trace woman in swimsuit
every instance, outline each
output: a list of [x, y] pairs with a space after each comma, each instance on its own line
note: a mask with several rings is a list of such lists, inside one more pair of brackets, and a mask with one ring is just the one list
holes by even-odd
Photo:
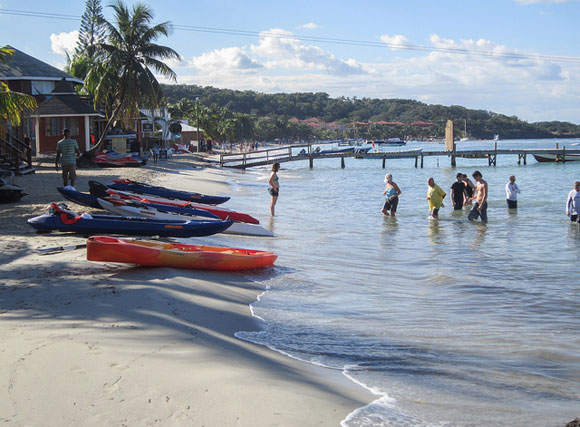
[[272, 165], [272, 172], [269, 178], [268, 182], [270, 186], [268, 190], [271, 196], [271, 202], [270, 206], [271, 216], [275, 216], [275, 206], [278, 198], [279, 192], [279, 179], [277, 173], [280, 168], [280, 164], [277, 162]]
[[386, 173], [384, 180], [385, 184], [385, 189], [383, 193], [386, 197], [386, 200], [382, 209], [382, 211], [385, 216], [389, 216], [389, 210], [390, 212], [390, 216], [396, 217], [395, 216], [398, 204], [398, 196], [402, 194], [402, 193], [399, 187], [392, 179], [392, 175], [390, 173]]

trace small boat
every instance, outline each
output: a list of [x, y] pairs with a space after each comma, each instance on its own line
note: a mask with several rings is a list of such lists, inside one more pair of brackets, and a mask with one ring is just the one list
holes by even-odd
[[567, 154], [563, 155], [557, 154], [559, 155], [553, 154], [532, 154], [538, 162], [559, 162], [576, 161], [580, 161], [580, 154]]
[[415, 149], [404, 150], [392, 151], [388, 151], [376, 152], [358, 155], [355, 155], [355, 158], [360, 158], [360, 159], [364, 158], [368, 159], [369, 158], [384, 158], [382, 157], [391, 158], [398, 158], [413, 157], [420, 154], [422, 152], [423, 148], [417, 148]]
[[91, 236], [87, 241], [87, 259], [91, 261], [129, 263], [152, 267], [165, 267], [225, 271], [235, 271], [248, 270], [272, 266], [277, 258], [275, 254], [263, 251], [234, 248], [159, 242], [155, 241], [121, 239], [107, 236]]
[[399, 139], [401, 138], [395, 137], [397, 138], [389, 138], [385, 140], [376, 140], [372, 141], [372, 140], [368, 141], [368, 144], [383, 145], [406, 145], [406, 141]]
[[27, 194], [21, 186], [13, 184], [8, 183], [4, 178], [0, 178], [0, 203], [5, 203], [18, 202], [23, 197]]
[[155, 235], [167, 237], [184, 237], [207, 236], [222, 232], [232, 225], [233, 221], [229, 220], [225, 221], [210, 220], [206, 221], [160, 220], [141, 218], [131, 218], [107, 215], [94, 215], [86, 213], [80, 215], [69, 209], [66, 205], [51, 203], [50, 212], [27, 220], [28, 224], [41, 232], [59, 231], [86, 234], [112, 233], [126, 235], [136, 235], [151, 236]]
[[313, 154], [318, 154], [322, 155], [327, 154], [342, 154], [361, 153], [365, 153], [369, 151], [373, 147], [367, 147], [351, 146], [346, 148], [332, 149], [322, 150], [318, 151], [314, 151]]
[[124, 191], [141, 194], [154, 195], [169, 199], [175, 199], [199, 203], [216, 205], [221, 204], [229, 200], [230, 196], [211, 196], [193, 192], [189, 192], [178, 190], [169, 189], [164, 187], [155, 186], [126, 179], [122, 180], [114, 180], [112, 184], [107, 184], [107, 187], [116, 190]]
[[[192, 214], [192, 210], [188, 208], [170, 207], [170, 211], [162, 207], [153, 207], [144, 203], [137, 203], [127, 200], [108, 198], [108, 200], [98, 198], [98, 202], [102, 208], [114, 215], [134, 217], [151, 218], [162, 220], [180, 220], [201, 219]], [[225, 234], [246, 235], [264, 237], [274, 237], [273, 232], [258, 224], [253, 224], [234, 222], [231, 226], [221, 233]], [[196, 211], [208, 212], [202, 210]]]
[[126, 166], [139, 167], [145, 165], [147, 162], [147, 158], [139, 155], [139, 153], [134, 153], [122, 154], [111, 150], [112, 151], [104, 151], [97, 154], [95, 156], [92, 160], [97, 166], [102, 167], [128, 167]]

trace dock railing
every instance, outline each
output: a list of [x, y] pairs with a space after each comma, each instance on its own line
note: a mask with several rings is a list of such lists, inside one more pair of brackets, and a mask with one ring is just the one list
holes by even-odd
[[302, 144], [284, 146], [277, 148], [269, 148], [264, 150], [234, 153], [220, 154], [220, 166], [244, 169], [248, 167], [261, 166], [277, 162], [281, 163], [291, 161], [308, 160], [311, 168], [315, 159], [341, 158], [341, 168], [345, 168], [345, 158], [354, 157], [364, 159], [381, 159], [384, 169], [387, 160], [406, 158], [414, 158], [416, 167], [423, 167], [424, 157], [432, 157], [441, 156], [450, 158], [451, 166], [455, 166], [457, 158], [478, 158], [487, 159], [489, 166], [496, 166], [498, 155], [512, 155], [517, 157], [517, 164], [527, 163], [527, 155], [551, 155], [556, 156], [556, 162], [564, 162], [577, 159], [580, 154], [580, 149], [561, 147], [557, 147], [553, 149], [539, 148], [521, 149], [498, 149], [497, 143], [493, 148], [487, 149], [459, 150], [450, 151], [438, 150], [419, 150], [415, 149], [374, 153], [353, 152], [319, 153], [313, 150], [313, 145], [317, 147], [321, 144]]
[[312, 144], [301, 144], [297, 145], [285, 146], [277, 148], [270, 148], [265, 150], [253, 151], [234, 153], [220, 154], [220, 167], [226, 166], [231, 167], [245, 168], [251, 166], [257, 166], [269, 164], [276, 162], [285, 162], [300, 159], [308, 158], [312, 153]]

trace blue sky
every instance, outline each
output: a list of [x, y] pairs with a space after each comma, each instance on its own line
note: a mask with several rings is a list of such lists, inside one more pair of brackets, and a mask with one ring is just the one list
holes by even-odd
[[[577, 49], [580, 38], [580, 0], [398, 0], [365, 0], [340, 2], [324, 0], [263, 1], [251, 0], [172, 0], [150, 0], [144, 2], [152, 8], [157, 22], [169, 21], [175, 26], [172, 35], [157, 42], [174, 48], [181, 56], [181, 61], [170, 64], [178, 75], [178, 83], [263, 92], [327, 92], [332, 96], [415, 99], [431, 104], [458, 105], [516, 116], [528, 121], [561, 120], [580, 124], [580, 54]], [[35, 57], [59, 67], [65, 63], [64, 51], [73, 49], [85, 4], [83, 0], [28, 1], [0, 0], [0, 45], [9, 44]], [[16, 15], [14, 11], [67, 15], [65, 19]], [[108, 0], [102, 2], [105, 16], [111, 17]]]

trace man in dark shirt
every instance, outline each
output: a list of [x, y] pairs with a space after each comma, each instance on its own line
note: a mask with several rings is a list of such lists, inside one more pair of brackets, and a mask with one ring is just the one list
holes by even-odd
[[454, 208], [454, 210], [462, 210], [463, 206], [464, 195], [465, 189], [465, 184], [462, 179], [463, 175], [461, 172], [456, 175], [457, 181], [451, 185], [451, 197]]

